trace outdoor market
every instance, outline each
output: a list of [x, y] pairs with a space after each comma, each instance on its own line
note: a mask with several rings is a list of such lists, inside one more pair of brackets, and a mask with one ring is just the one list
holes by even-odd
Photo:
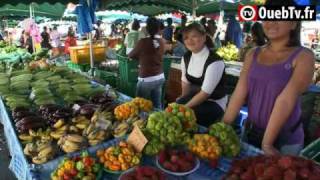
[[[1, 0], [0, 7], [0, 167], [2, 173], [0, 180], [201, 180], [320, 180], [320, 0], [65, 0], [33, 0], [29, 1]], [[263, 7], [271, 11], [293, 6], [302, 12], [315, 10], [314, 16], [307, 17], [296, 13], [295, 17], [263, 19], [258, 10]], [[243, 13], [245, 7], [256, 11], [258, 15], [249, 20]]]

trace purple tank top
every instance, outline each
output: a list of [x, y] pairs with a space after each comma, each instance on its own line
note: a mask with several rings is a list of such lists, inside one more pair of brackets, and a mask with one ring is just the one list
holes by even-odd
[[[301, 47], [294, 51], [289, 57], [286, 61], [277, 64], [269, 65], [264, 65], [260, 64], [257, 60], [257, 56], [260, 50], [259, 46], [255, 51], [253, 57], [253, 61], [250, 68], [248, 76], [248, 118], [259, 128], [267, 129], [266, 128], [273, 109], [276, 100], [278, 96], [286, 86], [289, 81], [291, 77], [293, 72], [292, 63], [295, 58], [298, 54], [303, 48]], [[292, 113], [280, 132], [283, 133], [291, 133], [290, 129], [298, 123], [301, 113], [300, 105], [301, 101], [299, 97], [296, 103]], [[302, 125], [300, 125], [289, 137], [287, 144], [302, 144], [304, 139], [304, 134]]]

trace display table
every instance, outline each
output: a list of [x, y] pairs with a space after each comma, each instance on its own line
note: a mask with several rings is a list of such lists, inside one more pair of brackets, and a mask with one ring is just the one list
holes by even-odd
[[[50, 179], [50, 175], [57, 167], [60, 162], [63, 158], [63, 156], [58, 157], [48, 162], [41, 165], [30, 164], [24, 155], [22, 147], [16, 134], [14, 128], [11, 118], [1, 98], [0, 100], [0, 108], [2, 124], [4, 125], [4, 130], [6, 139], [8, 143], [9, 152], [12, 157], [9, 167], [10, 170], [15, 174], [17, 178], [22, 180], [45, 179]], [[195, 179], [199, 180], [214, 179], [220, 179], [227, 172], [231, 165], [232, 159], [224, 158], [220, 158], [219, 167], [213, 170], [206, 162], [202, 161], [199, 169], [195, 172], [189, 175], [186, 179]], [[241, 143], [241, 153], [237, 158], [243, 157], [252, 156], [262, 153], [261, 151], [245, 143]], [[94, 155], [98, 149], [104, 149], [117, 143], [121, 139], [113, 139], [96, 146], [83, 149], [83, 150], [87, 150], [90, 154]], [[142, 162], [146, 165], [150, 165], [155, 166], [154, 157], [144, 157]], [[119, 177], [117, 176], [105, 173], [103, 174], [104, 179], [116, 179]], [[126, 101], [130, 99], [128, 96], [122, 95], [119, 100]], [[77, 152], [66, 155], [71, 156], [78, 155], [80, 152]], [[179, 179], [176, 177], [169, 177], [170, 180]], [[205, 131], [203, 127], [201, 131]]]

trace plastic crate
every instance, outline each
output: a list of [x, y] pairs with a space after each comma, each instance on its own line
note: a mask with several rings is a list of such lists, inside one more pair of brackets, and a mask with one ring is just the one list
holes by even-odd
[[130, 82], [126, 82], [120, 81], [119, 86], [119, 88], [118, 88], [120, 92], [127, 95], [131, 97], [135, 97], [136, 91], [136, 82], [132, 83]]
[[[89, 64], [90, 62], [90, 50], [89, 46], [76, 46], [74, 47], [70, 47], [70, 53], [71, 61], [76, 64]], [[100, 62], [105, 60], [106, 58], [106, 52], [107, 50], [105, 46], [93, 46], [93, 54], [94, 62]]]
[[300, 156], [301, 156], [308, 159], [315, 161], [319, 166], [320, 164], [320, 138], [317, 139], [317, 140], [310, 144], [305, 148], [301, 151]]
[[86, 72], [90, 70], [90, 64], [76, 64], [71, 61], [67, 61], [67, 63], [66, 63], [68, 68], [74, 71], [79, 72]]
[[95, 76], [99, 79], [103, 81], [108, 84], [114, 88], [116, 88], [118, 83], [117, 82], [117, 77], [118, 77], [116, 73], [114, 73], [102, 70], [97, 69], [96, 71], [95, 69]]
[[126, 82], [137, 82], [138, 74], [139, 70], [138, 65], [138, 61], [133, 60], [129, 60], [129, 58], [121, 55], [117, 54], [117, 58], [119, 62], [119, 73], [121, 81]]

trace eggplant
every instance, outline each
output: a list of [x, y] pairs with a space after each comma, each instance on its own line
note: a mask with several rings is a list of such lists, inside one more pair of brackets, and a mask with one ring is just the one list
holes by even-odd
[[21, 119], [28, 116], [36, 116], [36, 114], [32, 112], [28, 111], [17, 111], [19, 112], [12, 113], [13, 118], [16, 119]]
[[24, 133], [28, 131], [30, 129], [36, 129], [44, 127], [46, 125], [42, 122], [34, 122], [36, 123], [32, 123], [26, 124], [17, 128], [18, 132], [20, 133]]
[[27, 116], [29, 117], [25, 117], [23, 118], [15, 124], [17, 128], [18, 127], [19, 128], [21, 126], [28, 124], [30, 124], [38, 122], [44, 123], [44, 120], [42, 118], [33, 116]]

